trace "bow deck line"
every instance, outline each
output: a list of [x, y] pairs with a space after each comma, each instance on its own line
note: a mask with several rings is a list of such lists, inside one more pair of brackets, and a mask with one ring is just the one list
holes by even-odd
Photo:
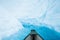
[[26, 36], [24, 40], [44, 40], [35, 30], [31, 30], [31, 33], [30, 31], [29, 35]]

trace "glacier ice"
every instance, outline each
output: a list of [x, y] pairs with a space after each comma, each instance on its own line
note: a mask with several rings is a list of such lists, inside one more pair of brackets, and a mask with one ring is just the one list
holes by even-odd
[[26, 37], [27, 33], [28, 35], [31, 29], [35, 29], [39, 34], [41, 34], [42, 37], [46, 40], [58, 40], [56, 39], [60, 40], [60, 0], [0, 0], [0, 40], [1, 40], [2, 37], [2, 40], [23, 40], [24, 37]]

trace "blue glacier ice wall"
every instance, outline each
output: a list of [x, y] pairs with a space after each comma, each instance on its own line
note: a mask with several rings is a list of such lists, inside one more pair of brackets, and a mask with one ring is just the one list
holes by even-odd
[[43, 40], [60, 40], [60, 0], [0, 0], [0, 40], [24, 40], [25, 37], [29, 34], [32, 29], [37, 30], [35, 31], [45, 39]]
[[[44, 27], [37, 27], [37, 26], [35, 27], [35, 25], [32, 25], [32, 27], [37, 31], [38, 34], [44, 38], [44, 40], [60, 40], [60, 33], [56, 32], [55, 30], [52, 29], [52, 30], [44, 26]], [[31, 29], [27, 28], [26, 29], [20, 30], [18, 32], [8, 37], [4, 37], [3, 40], [24, 40], [25, 37], [30, 33]], [[30, 25], [31, 26], [31, 25]]]

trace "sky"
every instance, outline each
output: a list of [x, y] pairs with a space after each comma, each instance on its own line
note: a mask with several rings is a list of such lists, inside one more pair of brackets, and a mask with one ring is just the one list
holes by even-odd
[[[18, 31], [19, 30], [25, 29], [24, 28], [22, 25], [22, 24], [18, 19], [24, 18], [22, 19], [26, 18], [28, 18], [26, 19], [30, 18], [34, 19], [33, 18], [37, 19], [37, 21], [39, 21], [35, 23], [37, 24], [39, 22], [42, 23], [53, 26], [52, 28], [53, 28], [58, 32], [60, 32], [60, 0], [0, 0], [0, 35], [3, 36], [10, 35], [12, 31], [13, 33], [12, 34]], [[29, 23], [31, 23], [30, 21]], [[27, 21], [28, 21], [29, 20], [27, 20]], [[42, 20], [43, 20], [43, 21], [42, 22]], [[48, 28], [49, 28], [49, 27], [48, 26]], [[10, 31], [10, 34], [9, 33]], [[6, 34], [7, 35], [5, 35], [5, 34]]]

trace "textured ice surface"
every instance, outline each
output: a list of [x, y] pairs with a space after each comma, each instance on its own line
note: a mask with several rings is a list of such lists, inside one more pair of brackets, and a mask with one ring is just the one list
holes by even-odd
[[35, 29], [45, 40], [60, 40], [60, 0], [0, 0], [0, 40], [23, 40], [26, 36], [27, 35], [28, 35], [31, 29]]
[[[30, 25], [31, 26], [36, 30], [39, 35], [41, 35], [44, 38], [44, 40], [57, 40], [57, 39], [60, 40], [60, 33], [56, 32], [55, 30], [52, 29], [50, 29], [44, 26], [43, 27], [38, 27], [34, 25]], [[20, 30], [16, 33], [11, 35], [11, 36], [8, 37], [4, 37], [3, 40], [24, 40], [25, 37], [29, 34], [31, 30], [30, 28], [26, 28], [26, 29], [25, 28], [23, 30]], [[29, 25], [28, 25], [29, 26]]]

